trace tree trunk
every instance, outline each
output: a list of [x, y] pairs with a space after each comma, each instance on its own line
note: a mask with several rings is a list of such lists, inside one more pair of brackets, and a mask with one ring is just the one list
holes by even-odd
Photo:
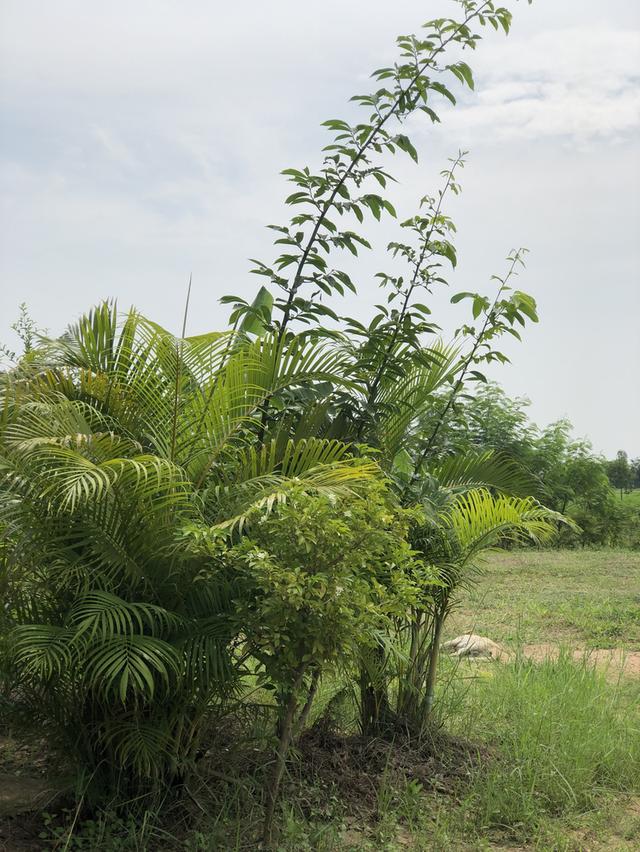
[[424, 714], [424, 722], [428, 721], [431, 715], [435, 696], [435, 689], [440, 643], [442, 631], [446, 615], [446, 608], [442, 608], [435, 616], [433, 640], [429, 656], [429, 664], [425, 691]]
[[424, 657], [422, 647], [424, 643], [423, 632], [424, 628], [422, 611], [413, 611], [411, 615], [411, 637], [407, 668], [404, 675], [400, 677], [396, 707], [396, 712], [401, 719], [409, 722], [415, 716], [423, 674], [422, 662]]
[[296, 737], [299, 737], [303, 732], [306, 725], [311, 708], [317, 692], [321, 672], [319, 668], [316, 668], [313, 673], [310, 688], [304, 705], [296, 724]]
[[382, 676], [385, 663], [384, 649], [376, 645], [372, 653], [375, 668], [380, 675], [379, 679], [372, 675], [364, 665], [361, 669], [360, 689], [361, 697], [361, 726], [363, 734], [367, 736], [379, 736], [391, 716], [391, 710], [388, 697], [387, 688]]
[[295, 717], [297, 706], [297, 694], [303, 680], [308, 664], [304, 663], [299, 666], [281, 721], [279, 741], [277, 746], [273, 771], [266, 787], [266, 805], [262, 836], [262, 841], [265, 849], [273, 849], [273, 824], [278, 795], [290, 744], [293, 736]]

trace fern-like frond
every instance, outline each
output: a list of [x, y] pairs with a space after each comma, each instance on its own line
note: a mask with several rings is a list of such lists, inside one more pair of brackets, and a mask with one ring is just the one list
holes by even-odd
[[15, 627], [10, 636], [10, 645], [13, 650], [13, 657], [23, 674], [43, 680], [59, 677], [71, 666], [74, 655], [74, 650], [71, 642], [73, 633], [69, 630], [55, 625], [28, 624]]
[[155, 636], [133, 635], [114, 635], [110, 639], [98, 642], [89, 647], [84, 663], [85, 682], [87, 687], [104, 700], [118, 698], [124, 705], [131, 696], [135, 699], [152, 700], [159, 687], [167, 694], [181, 674], [181, 661], [176, 649], [169, 643]]
[[229, 494], [229, 499], [236, 509], [230, 515], [216, 524], [216, 528], [242, 532], [252, 516], [262, 513], [271, 513], [277, 506], [286, 502], [290, 493], [302, 491], [326, 496], [332, 499], [357, 494], [359, 489], [373, 479], [382, 477], [382, 471], [376, 463], [368, 460], [345, 459], [329, 464], [323, 464], [312, 467], [294, 477], [275, 475], [260, 477], [248, 480]]
[[450, 456], [429, 471], [442, 487], [455, 492], [459, 492], [475, 488], [493, 488], [503, 493], [518, 496], [528, 496], [536, 493], [540, 485], [527, 469], [504, 453], [489, 450], [482, 452], [472, 452]]
[[502, 539], [521, 541], [525, 540], [541, 543], [549, 540], [557, 533], [558, 523], [567, 523], [563, 516], [544, 507], [531, 497], [523, 498], [502, 495], [495, 497], [485, 489], [479, 487], [458, 496], [445, 512], [442, 519], [445, 528], [453, 532], [462, 554], [461, 563], [466, 562], [483, 550], [490, 549]]
[[296, 440], [289, 439], [282, 447], [278, 439], [273, 439], [260, 445], [248, 445], [234, 456], [229, 456], [227, 460], [228, 471], [225, 475], [236, 484], [265, 477], [277, 471], [281, 476], [288, 477], [299, 476], [312, 467], [325, 464], [332, 464], [345, 458], [350, 450], [350, 446], [340, 441], [315, 438]]
[[104, 741], [113, 753], [117, 765], [131, 769], [134, 774], [141, 778], [156, 778], [161, 774], [170, 758], [171, 731], [165, 721], [161, 718], [142, 719], [138, 717], [133, 719], [109, 720], [104, 724], [101, 734]]
[[376, 425], [376, 429], [381, 447], [388, 463], [412, 441], [411, 426], [430, 405], [437, 390], [450, 381], [457, 368], [459, 348], [439, 343], [429, 351], [431, 358], [425, 363], [411, 363], [406, 374], [384, 383], [381, 387], [378, 399], [379, 408]]
[[137, 634], [146, 634], [157, 637], [163, 637], [180, 627], [180, 620], [176, 615], [157, 605], [141, 602], [130, 602], [108, 592], [94, 590], [83, 595], [77, 600], [72, 609], [68, 621], [69, 627], [74, 630], [74, 640], [83, 637], [90, 641], [108, 639], [117, 636], [133, 636]]

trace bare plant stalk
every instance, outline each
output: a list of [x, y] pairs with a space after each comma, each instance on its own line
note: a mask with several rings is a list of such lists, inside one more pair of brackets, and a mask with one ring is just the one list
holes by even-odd
[[307, 722], [313, 702], [317, 693], [321, 672], [320, 668], [316, 668], [313, 673], [310, 686], [305, 703], [296, 724], [296, 735], [300, 736], [303, 732]]
[[177, 424], [182, 372], [182, 363], [184, 344], [192, 283], [192, 274], [190, 274], [183, 317], [183, 321], [180, 339], [176, 346], [176, 371], [174, 401], [171, 448], [171, 461], [175, 461], [175, 457], [177, 434]]
[[287, 755], [293, 737], [295, 718], [298, 702], [297, 695], [304, 678], [308, 664], [303, 662], [299, 667], [285, 709], [285, 713], [280, 726], [280, 734], [276, 752], [274, 765], [272, 774], [266, 786], [266, 805], [262, 836], [262, 841], [265, 849], [273, 849], [273, 825], [276, 805], [281, 782], [285, 767]]
[[431, 715], [434, 702], [437, 671], [441, 636], [446, 614], [446, 604], [437, 611], [434, 621], [433, 639], [429, 655], [428, 671], [425, 690], [424, 721], [428, 721]]

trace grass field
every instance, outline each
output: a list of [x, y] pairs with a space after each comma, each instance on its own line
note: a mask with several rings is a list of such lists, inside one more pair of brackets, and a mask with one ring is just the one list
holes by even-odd
[[[636, 488], [628, 492], [623, 492], [622, 497], [622, 502], [629, 505], [640, 507], [640, 488]], [[619, 491], [616, 492], [619, 494]]]
[[640, 552], [572, 550], [568, 551], [520, 551], [496, 553], [491, 555], [479, 580], [462, 597], [459, 607], [449, 620], [448, 635], [473, 632], [510, 644], [527, 643], [562, 642], [576, 647], [599, 648], [623, 647], [628, 650], [640, 650]]

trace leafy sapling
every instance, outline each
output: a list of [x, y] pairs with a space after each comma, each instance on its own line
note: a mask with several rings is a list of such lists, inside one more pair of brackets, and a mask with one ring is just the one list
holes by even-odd
[[6, 344], [0, 343], [0, 359], [4, 359], [11, 364], [16, 364], [22, 356], [28, 355], [32, 353], [37, 343], [41, 337], [47, 333], [45, 329], [41, 328], [31, 316], [26, 303], [22, 302], [19, 306], [19, 316], [15, 322], [11, 324], [11, 328], [19, 339], [22, 345], [22, 355], [9, 348]]
[[[393, 178], [384, 167], [383, 156], [403, 150], [417, 163], [418, 153], [402, 126], [411, 115], [421, 111], [434, 123], [441, 121], [436, 109], [443, 99], [455, 104], [456, 99], [449, 86], [450, 78], [473, 89], [474, 83], [471, 68], [464, 61], [444, 62], [445, 53], [452, 46], [473, 50], [482, 36], [474, 27], [490, 26], [509, 32], [512, 13], [490, 0], [458, 0], [462, 14], [460, 19], [440, 18], [426, 23], [420, 36], [412, 35], [398, 37], [399, 58], [393, 65], [377, 69], [372, 75], [378, 87], [372, 92], [351, 98], [368, 112], [367, 118], [354, 124], [341, 119], [330, 119], [324, 123], [334, 138], [326, 147], [322, 166], [315, 172], [308, 167], [287, 169], [283, 172], [294, 188], [284, 203], [297, 209], [288, 225], [269, 225], [278, 234], [275, 244], [283, 249], [271, 265], [256, 259], [253, 271], [264, 277], [275, 292], [273, 306], [276, 316], [271, 322], [281, 341], [292, 323], [315, 326], [336, 315], [323, 301], [324, 297], [355, 290], [355, 285], [348, 273], [332, 265], [329, 257], [335, 249], [345, 249], [353, 255], [370, 244], [363, 235], [338, 221], [347, 216], [362, 224], [367, 213], [378, 221], [384, 215], [396, 216], [395, 208], [384, 192]], [[231, 295], [224, 300], [233, 303], [235, 320], [246, 314], [255, 315], [255, 308]]]

